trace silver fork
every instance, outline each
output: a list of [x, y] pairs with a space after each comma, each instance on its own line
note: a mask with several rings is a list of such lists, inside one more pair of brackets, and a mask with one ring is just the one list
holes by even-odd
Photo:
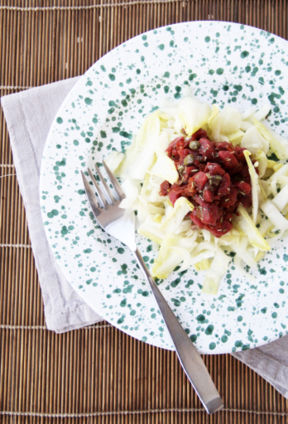
[[[93, 212], [97, 222], [105, 231], [120, 241], [132, 251], [154, 295], [174, 345], [179, 360], [188, 378], [198, 395], [204, 407], [209, 414], [213, 413], [223, 408], [223, 402], [210, 376], [202, 358], [172, 311], [149, 272], [137, 247], [136, 248], [134, 219], [125, 213], [125, 210], [119, 207], [120, 201], [126, 197], [120, 185], [104, 161], [102, 162], [106, 172], [108, 184], [98, 166], [95, 167], [100, 183], [97, 182], [90, 169], [87, 170], [94, 186], [94, 191], [83, 173], [81, 171], [86, 193]], [[109, 187], [109, 183], [113, 187], [113, 191]], [[95, 189], [97, 197], [94, 192]]]

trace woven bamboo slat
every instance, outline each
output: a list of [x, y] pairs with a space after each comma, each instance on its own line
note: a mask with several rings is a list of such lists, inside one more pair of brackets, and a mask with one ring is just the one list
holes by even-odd
[[[51, 423], [86, 424], [94, 422], [106, 424], [159, 423], [267, 424], [288, 422], [288, 405], [286, 400], [258, 375], [229, 355], [204, 356], [205, 360], [214, 380], [224, 397], [225, 409], [215, 416], [207, 416], [183, 373], [174, 353], [149, 346], [126, 335], [104, 322], [79, 330], [60, 335], [46, 331], [41, 295], [25, 218], [25, 212], [15, 173], [6, 125], [1, 110], [0, 125], [0, 276], [0, 423]], [[158, 26], [184, 21], [205, 19], [234, 21], [256, 26], [288, 38], [288, 0], [209, 0], [92, 0], [0, 0], [0, 96], [28, 88], [81, 74], [100, 57], [117, 45], [135, 35]]]

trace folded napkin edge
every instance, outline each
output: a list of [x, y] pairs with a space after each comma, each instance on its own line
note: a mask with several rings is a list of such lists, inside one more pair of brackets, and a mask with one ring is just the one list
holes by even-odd
[[40, 89], [46, 89], [44, 88], [50, 89], [51, 86], [55, 86], [59, 85], [60, 86], [72, 84], [74, 80], [76, 81], [83, 75], [80, 75], [82, 74], [71, 77], [70, 77], [63, 79], [46, 83], [40, 85], [28, 87], [19, 91], [12, 93], [6, 94], [0, 97], [0, 103], [1, 105], [4, 99], [4, 103], [7, 101], [13, 100], [14, 97], [21, 95], [25, 95], [24, 93], [28, 93], [34, 94], [34, 92], [39, 90]]

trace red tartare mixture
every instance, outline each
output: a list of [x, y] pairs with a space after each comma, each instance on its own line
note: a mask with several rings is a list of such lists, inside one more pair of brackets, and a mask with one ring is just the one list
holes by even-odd
[[168, 196], [173, 205], [179, 197], [184, 196], [194, 205], [193, 211], [188, 214], [191, 220], [197, 227], [209, 230], [214, 236], [220, 237], [232, 229], [232, 219], [240, 202], [246, 209], [252, 205], [250, 176], [246, 160], [243, 153], [244, 149], [239, 146], [234, 147], [230, 142], [215, 142], [209, 139], [205, 130], [200, 129], [190, 137], [181, 136], [172, 141], [167, 149], [167, 154], [174, 162], [179, 175], [178, 181], [171, 185], [167, 180], [160, 185], [160, 195]]

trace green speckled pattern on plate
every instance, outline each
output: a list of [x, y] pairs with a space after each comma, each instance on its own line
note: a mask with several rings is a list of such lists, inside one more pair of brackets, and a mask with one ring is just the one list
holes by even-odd
[[[45, 148], [41, 170], [40, 193], [43, 221], [51, 248], [65, 276], [75, 289], [95, 311], [118, 328], [139, 339], [157, 346], [172, 349], [172, 344], [154, 299], [129, 251], [102, 231], [96, 224], [87, 202], [80, 173], [109, 154], [113, 149], [125, 151], [146, 115], [163, 103], [164, 99], [178, 99], [190, 88], [198, 97], [211, 104], [215, 102], [221, 106], [234, 103], [241, 112], [270, 101], [272, 113], [268, 122], [279, 134], [288, 135], [287, 95], [288, 91], [288, 42], [260, 29], [232, 23], [203, 21], [183, 23], [160, 28], [135, 37], [110, 52], [91, 67], [68, 95], [53, 122]], [[241, 271], [232, 260], [229, 269], [216, 296], [203, 294], [201, 290], [201, 274], [192, 270], [180, 273], [176, 271], [158, 286], [198, 349], [204, 353], [221, 353], [252, 348], [273, 340], [287, 333], [288, 317], [288, 252], [285, 240], [278, 240], [253, 272], [247, 268]], [[137, 243], [147, 265], [153, 262], [156, 246], [137, 235]]]

